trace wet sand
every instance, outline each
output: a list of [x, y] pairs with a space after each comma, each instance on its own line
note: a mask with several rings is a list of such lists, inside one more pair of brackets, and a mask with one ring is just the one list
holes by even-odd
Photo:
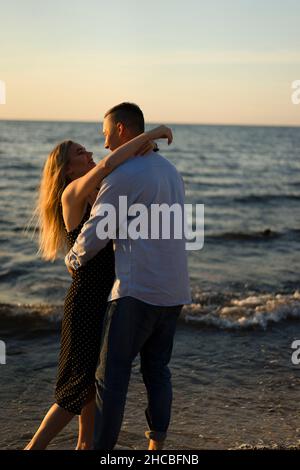
[[[263, 331], [237, 332], [191, 327], [180, 324], [177, 332], [172, 363], [174, 393], [173, 414], [166, 449], [200, 449], [279, 448], [300, 447], [300, 407], [299, 402], [300, 366], [292, 366], [290, 345], [299, 330], [299, 322], [288, 322]], [[29, 440], [52, 402], [60, 337], [57, 332], [33, 333], [30, 338], [21, 334], [13, 339], [7, 339], [8, 356], [6, 365], [1, 367], [1, 408], [0, 449], [21, 449]], [[122, 449], [146, 449], [147, 442], [143, 435], [146, 428], [144, 413], [146, 405], [146, 393], [139, 372], [139, 360], [134, 363], [123, 425], [117, 448]], [[49, 449], [74, 449], [76, 444], [77, 418], [50, 444]]]

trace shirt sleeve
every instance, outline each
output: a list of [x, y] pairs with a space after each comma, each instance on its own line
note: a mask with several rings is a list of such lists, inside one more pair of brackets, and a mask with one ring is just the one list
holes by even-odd
[[[106, 246], [110, 239], [115, 238], [120, 225], [123, 222], [122, 217], [127, 219], [127, 213], [121, 211], [119, 206], [120, 196], [128, 196], [129, 189], [131, 185], [130, 180], [121, 172], [115, 171], [103, 180], [101, 187], [91, 211], [90, 218], [84, 225], [73, 246], [65, 258], [65, 264], [75, 270], [77, 270], [84, 265]], [[102, 230], [103, 226], [108, 219], [111, 223], [108, 226], [106, 237]]]

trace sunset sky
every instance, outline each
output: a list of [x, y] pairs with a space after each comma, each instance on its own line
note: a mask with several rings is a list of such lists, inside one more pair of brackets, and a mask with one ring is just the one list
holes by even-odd
[[292, 81], [300, 79], [300, 0], [185, 0], [115, 0], [111, 1], [93, 0], [55, 0], [44, 2], [36, 0], [0, 0], [0, 79], [6, 83], [6, 105], [0, 105], [0, 119], [24, 119], [101, 121], [105, 110], [122, 101], [133, 101], [141, 106], [148, 122], [300, 125], [300, 105], [292, 105]]

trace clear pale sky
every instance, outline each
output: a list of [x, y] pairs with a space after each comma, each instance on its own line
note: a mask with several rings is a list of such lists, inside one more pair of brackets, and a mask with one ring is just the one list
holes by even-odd
[[300, 107], [291, 103], [291, 82], [300, 78], [300, 0], [109, 0], [50, 0], [0, 0], [0, 79], [6, 82], [6, 105], [0, 105], [0, 119], [29, 119], [93, 121], [102, 119], [104, 113], [109, 107], [122, 101], [133, 101], [141, 106], [148, 122], [269, 124], [273, 125], [300, 125]]

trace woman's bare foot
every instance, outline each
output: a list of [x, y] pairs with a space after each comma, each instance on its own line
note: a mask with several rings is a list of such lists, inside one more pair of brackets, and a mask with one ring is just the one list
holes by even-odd
[[63, 428], [71, 421], [74, 416], [75, 415], [71, 413], [62, 408], [58, 405], [54, 404], [50, 409], [43, 420], [38, 430], [31, 440], [23, 450], [44, 450], [54, 437], [56, 437]]
[[74, 450], [84, 450], [82, 451], [88, 450], [92, 450], [92, 445], [87, 444], [83, 443], [79, 444], [78, 446], [78, 443], [76, 449]]

